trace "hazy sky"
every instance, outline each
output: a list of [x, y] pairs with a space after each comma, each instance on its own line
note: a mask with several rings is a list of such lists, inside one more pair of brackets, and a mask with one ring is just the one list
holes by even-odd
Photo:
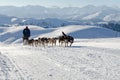
[[11, 5], [15, 6], [19, 6], [34, 5], [39, 5], [47, 7], [57, 6], [62, 7], [69, 7], [67, 6], [76, 7], [81, 7], [87, 5], [97, 5], [95, 6], [103, 5], [112, 6], [116, 6], [120, 7], [120, 0], [0, 0], [0, 6], [6, 6], [7, 4], [7, 6]]

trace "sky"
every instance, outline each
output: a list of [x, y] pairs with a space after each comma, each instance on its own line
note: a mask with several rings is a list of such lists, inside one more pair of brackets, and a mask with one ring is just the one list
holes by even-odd
[[120, 7], [119, 2], [120, 4], [120, 0], [0, 0], [0, 6], [19, 6], [34, 5], [38, 5], [46, 7], [51, 7], [55, 6], [62, 7], [82, 7], [88, 5], [93, 5], [98, 6], [103, 5], [112, 6], [112, 7], [116, 6]]

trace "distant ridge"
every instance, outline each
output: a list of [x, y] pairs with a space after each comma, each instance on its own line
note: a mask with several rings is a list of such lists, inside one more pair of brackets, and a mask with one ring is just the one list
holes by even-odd
[[[35, 18], [40, 19], [51, 18], [66, 19], [70, 19], [77, 20], [88, 19], [86, 18], [85, 17], [96, 14], [97, 12], [98, 14], [99, 15], [89, 18], [91, 17], [87, 18], [91, 20], [95, 19], [98, 19], [108, 21], [107, 19], [104, 19], [105, 17], [110, 15], [113, 14], [111, 15], [116, 15], [116, 17], [119, 13], [120, 15], [120, 8], [116, 8], [105, 6], [98, 6], [88, 5], [81, 8], [77, 7], [63, 7], [65, 8], [54, 7], [50, 8], [36, 5], [35, 7], [35, 5], [31, 6], [33, 5], [30, 5], [21, 7], [9, 6], [0, 6], [0, 14], [6, 15], [9, 16], [13, 16], [21, 18]], [[111, 17], [111, 20], [115, 20], [117, 19], [112, 19]]]

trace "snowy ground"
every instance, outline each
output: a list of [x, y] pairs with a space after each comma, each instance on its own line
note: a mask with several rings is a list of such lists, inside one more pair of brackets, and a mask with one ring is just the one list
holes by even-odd
[[[79, 26], [79, 29], [76, 25], [74, 30], [71, 26], [70, 28], [72, 28], [68, 30], [69, 27], [62, 28], [56, 29], [51, 29], [47, 30], [40, 28], [37, 27], [33, 30], [42, 30], [42, 32], [34, 32], [34, 35], [31, 37], [44, 36], [48, 36], [49, 33], [52, 36], [56, 36], [60, 34], [61, 33], [55, 34], [52, 33], [56, 32], [60, 30], [63, 30], [70, 34], [74, 36], [76, 33], [77, 35], [74, 44], [70, 47], [61, 47], [57, 46], [53, 47], [36, 47], [26, 46], [22, 45], [21, 40], [22, 39], [14, 37], [14, 39], [10, 37], [11, 39], [12, 40], [7, 39], [8, 35], [7, 31], [11, 33], [9, 36], [13, 34], [9, 31], [11, 30], [14, 33], [20, 33], [22, 29], [23, 28], [14, 28], [14, 32], [10, 27], [10, 30], [8, 28], [8, 30], [1, 28], [1, 32], [0, 34], [2, 39], [6, 34], [6, 40], [4, 41], [3, 42], [1, 38], [0, 48], [0, 80], [120, 80], [120, 38], [115, 38], [116, 32], [107, 30], [109, 31], [108, 32], [104, 31], [102, 31], [106, 33], [100, 33], [96, 32], [96, 31], [92, 33], [90, 33], [94, 36], [86, 35], [84, 33], [85, 38], [81, 38], [83, 34], [82, 35], [81, 30], [83, 30], [89, 33], [91, 29], [88, 30], [89, 26], [84, 28]], [[11, 44], [5, 44], [6, 42], [9, 43], [13, 43]], [[96, 36], [100, 34], [99, 38]], [[107, 35], [103, 35], [101, 34], [106, 34]], [[107, 38], [103, 37], [107, 36]]]

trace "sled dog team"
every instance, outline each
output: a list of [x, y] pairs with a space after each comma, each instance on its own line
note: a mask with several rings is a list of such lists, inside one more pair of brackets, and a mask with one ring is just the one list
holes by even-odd
[[35, 47], [40, 46], [45, 46], [43, 47], [47, 46], [51, 46], [49, 45], [54, 46], [56, 46], [56, 38], [49, 38], [44, 37], [36, 39], [31, 39], [27, 41], [27, 44], [31, 46], [37, 46]]
[[41, 46], [45, 46], [43, 47], [48, 46], [56, 46], [57, 42], [59, 43], [59, 46], [66, 46], [64, 47], [71, 46], [73, 44], [74, 40], [75, 39], [71, 36], [67, 35], [63, 32], [62, 33], [63, 35], [62, 36], [50, 38], [44, 37], [36, 39], [29, 39], [30, 35], [30, 31], [27, 25], [26, 27], [23, 31], [23, 44], [29, 45], [32, 46], [37, 46], [35, 47]]

